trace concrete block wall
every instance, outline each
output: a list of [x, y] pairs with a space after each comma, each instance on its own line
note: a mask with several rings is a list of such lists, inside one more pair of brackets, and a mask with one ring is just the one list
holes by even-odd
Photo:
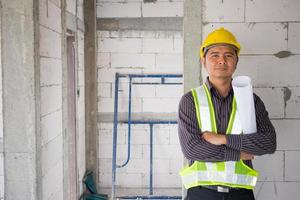
[[40, 10], [39, 14], [40, 50], [40, 76], [41, 98], [41, 116], [42, 148], [41, 146], [42, 154], [42, 199], [63, 199], [63, 148], [62, 111], [62, 73], [63, 67], [62, 62], [62, 32], [61, 9], [61, 1], [54, 1], [40, 0], [39, 3]]
[[[0, 43], [0, 200], [4, 199], [4, 167], [3, 142], [3, 111], [2, 107], [3, 103], [2, 94], [2, 61], [1, 56], [2, 58], [1, 45], [1, 41]], [[2, 26], [1, 25], [1, 15], [0, 18], [0, 41], [2, 40], [1, 33]]]
[[[100, 113], [113, 113], [115, 78], [115, 72], [128, 74], [129, 73], [143, 74], [151, 73], [162, 74], [166, 73], [177, 74], [182, 74], [182, 34], [178, 32], [156, 32], [134, 31], [109, 32], [105, 31], [99, 31], [98, 34], [98, 94], [98, 108]], [[166, 87], [171, 90], [165, 89], [166, 86], [140, 85], [142, 86], [134, 86], [133, 93], [133, 112], [167, 112], [171, 113], [177, 111], [177, 104], [182, 91], [182, 86], [176, 86]], [[128, 80], [121, 80], [120, 85], [120, 105], [119, 112], [127, 112], [128, 86]], [[168, 101], [171, 107], [158, 107], [152, 106], [152, 108], [148, 107], [150, 101], [155, 105], [159, 105], [157, 100]], [[148, 81], [145, 79], [138, 81]]]
[[[65, 155], [64, 148], [67, 144], [66, 139], [63, 135], [63, 124], [64, 120], [63, 113], [63, 66], [64, 59], [62, 56], [63, 29], [66, 24], [62, 22], [61, 16], [62, 8], [62, 2], [59, 0], [40, 0], [39, 4], [40, 10], [39, 14], [40, 50], [40, 77], [41, 99], [41, 110], [42, 154], [42, 199], [64, 199], [64, 171], [63, 164], [66, 160], [64, 159]], [[84, 78], [84, 31], [79, 30], [73, 30], [75, 34], [75, 49], [76, 53], [75, 57], [76, 73], [76, 86], [77, 94], [76, 105], [77, 153], [77, 159], [78, 175], [76, 179], [78, 187], [78, 197], [83, 191], [82, 179], [85, 171], [85, 135]], [[66, 0], [66, 12], [70, 13], [74, 18], [83, 19], [83, 1]]]
[[[112, 163], [112, 138], [113, 128], [112, 119], [114, 108], [115, 73], [128, 74], [183, 74], [183, 61], [182, 57], [183, 41], [182, 31], [144, 30], [137, 28], [123, 30], [98, 30], [98, 59], [97, 63], [98, 73], [98, 111], [100, 118], [98, 125], [99, 137], [99, 184], [101, 191], [110, 194]], [[179, 169], [182, 165], [182, 155], [178, 141], [177, 130], [177, 125], [154, 125], [153, 151], [154, 155], [153, 166], [153, 180], [154, 194], [181, 195], [181, 182], [178, 173]], [[126, 167], [117, 170], [117, 195], [137, 195], [148, 194], [149, 178], [149, 159], [150, 129], [149, 125], [132, 125], [131, 159]], [[138, 118], [151, 118], [160, 119], [168, 113], [171, 119], [175, 121], [179, 101], [183, 91], [183, 85], [151, 85], [132, 85], [132, 115]], [[159, 17], [163, 18], [183, 16], [183, 1], [159, 1], [148, 3], [140, 1], [97, 1], [97, 19], [115, 18], [122, 19]], [[127, 124], [119, 123], [118, 128], [118, 149], [117, 164], [123, 164], [127, 157], [128, 132]], [[125, 115], [128, 111], [128, 79], [121, 78], [119, 86], [119, 115]], [[159, 79], [133, 79], [137, 82], [157, 82]], [[183, 82], [181, 79], [173, 81]]]
[[[77, 97], [77, 115], [76, 119], [77, 127], [77, 156], [78, 178], [77, 182], [79, 187], [79, 193], [80, 195], [83, 191], [82, 179], [84, 176], [86, 163], [85, 162], [85, 98], [84, 93], [85, 95], [84, 84], [84, 33], [80, 30], [78, 30], [77, 35], [77, 47], [78, 51], [77, 68], [77, 92], [78, 90]], [[82, 5], [81, 8], [83, 8]]]
[[[168, 195], [179, 195], [181, 190], [181, 181], [178, 172], [182, 165], [183, 160], [179, 146], [179, 143], [177, 135], [177, 125], [155, 125], [153, 131], [153, 185], [155, 194]], [[122, 195], [135, 195], [148, 194], [150, 162], [149, 160], [150, 152], [150, 129], [149, 125], [132, 125], [131, 142], [131, 159], [126, 167], [118, 169], [116, 182], [117, 190], [117, 194]], [[109, 193], [112, 179], [111, 175], [112, 153], [112, 141], [113, 123], [99, 123], [99, 156], [100, 178], [100, 183], [101, 191]], [[128, 131], [127, 124], [118, 124], [118, 141], [117, 164], [119, 165], [124, 164], [127, 158], [127, 148], [128, 140], [127, 135]]]
[[222, 26], [231, 30], [236, 36], [242, 46], [240, 59], [237, 70], [236, 75], [247, 75], [251, 77], [254, 85], [254, 90], [263, 100], [277, 132], [277, 150], [275, 154], [255, 158], [254, 166], [260, 173], [259, 182], [255, 190], [255, 195], [257, 200], [269, 200], [298, 199], [300, 183], [299, 170], [300, 159], [299, 130], [300, 103], [299, 99], [300, 73], [299, 69], [300, 57], [299, 53], [300, 49], [299, 43], [300, 37], [300, 16], [297, 10], [300, 6], [300, 2], [293, 0], [286, 1], [280, 0], [272, 0], [261, 1], [257, 0], [233, 1], [203, 0], [203, 38], [212, 30]]

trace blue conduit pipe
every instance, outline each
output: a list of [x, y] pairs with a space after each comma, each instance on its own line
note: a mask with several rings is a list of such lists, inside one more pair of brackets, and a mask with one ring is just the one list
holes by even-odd
[[[178, 85], [183, 83], [168, 83], [164, 80], [167, 78], [182, 78], [182, 75], [176, 74], [122, 74], [116, 73], [115, 78], [115, 88], [114, 115], [113, 138], [113, 147], [112, 170], [112, 191], [111, 195], [112, 199], [115, 199], [116, 187], [116, 169], [119, 168], [125, 167], [128, 163], [130, 159], [130, 155], [131, 153], [130, 149], [131, 145], [131, 124], [149, 124], [150, 128], [150, 162], [149, 177], [150, 175], [149, 182], [149, 196], [130, 196], [119, 198], [122, 199], [180, 199], [183, 197], [175, 196], [153, 196], [153, 125], [158, 124], [176, 124], [176, 121], [159, 121], [161, 120], [155, 121], [143, 121], [145, 120], [137, 121], [131, 121], [131, 111], [132, 103], [131, 105], [132, 93], [132, 84], [170, 84], [174, 85], [174, 84]], [[120, 78], [129, 78], [129, 84], [128, 107], [128, 118], [127, 122], [121, 122], [128, 124], [128, 135], [127, 154], [127, 158], [125, 162], [121, 165], [117, 165], [116, 161], [117, 153], [117, 131], [118, 119], [118, 103], [119, 81]], [[155, 82], [135, 83], [131, 81], [135, 78], [159, 78], [161, 79], [160, 83]]]

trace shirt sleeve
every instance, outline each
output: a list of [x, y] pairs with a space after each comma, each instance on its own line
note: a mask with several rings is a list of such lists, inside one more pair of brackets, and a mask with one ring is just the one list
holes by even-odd
[[227, 146], [234, 149], [239, 151], [243, 151], [257, 155], [270, 154], [275, 152], [276, 148], [276, 133], [274, 128], [268, 116], [268, 112], [267, 112], [263, 102], [258, 96], [254, 94], [256, 116], [257, 132], [252, 134], [231, 135], [227, 135]]
[[193, 93], [189, 92], [182, 97], [179, 104], [178, 115], [178, 131], [181, 148], [184, 155], [187, 159], [194, 161], [196, 160], [201, 161], [213, 162], [222, 161], [235, 161], [240, 159], [240, 152], [237, 150], [228, 147], [224, 145], [214, 145], [209, 143], [200, 137], [202, 133], [198, 125], [194, 103], [192, 94]]

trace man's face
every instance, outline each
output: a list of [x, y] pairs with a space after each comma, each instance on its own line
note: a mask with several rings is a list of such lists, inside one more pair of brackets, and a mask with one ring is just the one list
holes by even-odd
[[238, 60], [238, 58], [234, 49], [229, 46], [225, 45], [219, 45], [209, 49], [205, 57], [201, 59], [202, 64], [206, 69], [209, 75], [209, 77], [213, 78], [224, 79], [231, 79], [234, 72], [235, 71]]

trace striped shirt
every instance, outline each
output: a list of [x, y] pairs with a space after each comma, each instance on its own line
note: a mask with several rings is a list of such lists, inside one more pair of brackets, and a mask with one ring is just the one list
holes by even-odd
[[[270, 154], [275, 152], [276, 148], [276, 135], [275, 130], [269, 118], [263, 102], [258, 96], [254, 94], [254, 98], [257, 127], [257, 132], [252, 134], [226, 135], [227, 141], [227, 145], [214, 145], [201, 138], [202, 131], [200, 129], [197, 122], [196, 111], [193, 97], [191, 92], [187, 92], [180, 100], [178, 114], [178, 133], [182, 151], [184, 155], [191, 163], [196, 160], [201, 161], [213, 162], [222, 161], [236, 161], [240, 159], [240, 152], [242, 151], [257, 155]], [[229, 120], [230, 115], [232, 108], [232, 102], [234, 93], [232, 88], [226, 97], [220, 96], [215, 88], [214, 89], [207, 78], [206, 84], [211, 93], [216, 119], [217, 129], [219, 134], [225, 134]], [[248, 166], [252, 167], [251, 161], [244, 161]]]

